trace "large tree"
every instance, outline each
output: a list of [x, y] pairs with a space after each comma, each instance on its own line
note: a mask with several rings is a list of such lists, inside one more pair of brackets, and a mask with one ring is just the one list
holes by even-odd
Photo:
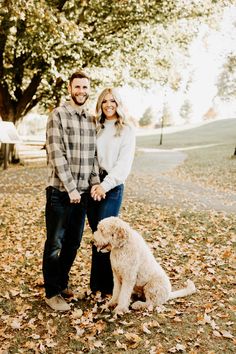
[[[0, 13], [0, 115], [3, 120], [17, 122], [38, 103], [45, 104], [49, 107], [59, 102], [67, 76], [72, 69], [79, 67], [86, 68], [105, 67], [108, 62], [112, 65], [110, 59], [119, 48], [120, 60], [117, 64], [121, 67], [126, 65], [128, 61], [137, 76], [147, 76], [151, 73], [145, 67], [146, 58], [136, 54], [144, 46], [153, 47], [151, 38], [148, 38], [147, 28], [158, 23], [164, 26], [181, 18], [192, 19], [207, 17], [212, 13], [216, 12], [233, 1], [227, 0], [193, 0], [187, 4], [184, 0], [167, 1], [163, 0], [69, 0], [1, 0]], [[142, 64], [143, 70], [137, 70], [136, 59]]]

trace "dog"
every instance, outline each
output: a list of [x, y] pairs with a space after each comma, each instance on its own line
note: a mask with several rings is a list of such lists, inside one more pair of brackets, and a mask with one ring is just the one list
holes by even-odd
[[94, 243], [98, 251], [103, 252], [111, 251], [110, 256], [114, 282], [114, 286], [111, 300], [105, 305], [108, 307], [115, 307], [114, 311], [116, 315], [121, 315], [129, 311], [129, 307], [132, 293], [136, 292], [144, 295], [145, 301], [137, 301], [132, 304], [131, 308], [137, 310], [147, 310], [151, 311], [156, 307], [165, 303], [169, 300], [190, 295], [196, 291], [194, 283], [190, 280], [187, 281], [187, 286], [180, 290], [172, 291], [171, 284], [168, 276], [162, 267], [155, 259], [149, 247], [140, 234], [131, 228], [129, 224], [125, 222], [118, 217], [108, 217], [99, 222], [97, 230], [94, 234]]

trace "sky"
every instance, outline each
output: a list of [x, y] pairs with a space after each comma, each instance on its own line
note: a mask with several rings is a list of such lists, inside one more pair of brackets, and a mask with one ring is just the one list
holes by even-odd
[[[203, 23], [199, 28], [198, 34], [189, 47], [189, 56], [188, 63], [184, 70], [181, 74], [183, 78], [180, 90], [177, 93], [169, 89], [165, 89], [159, 85], [155, 85], [148, 90], [143, 90], [138, 88], [133, 89], [126, 85], [121, 88], [120, 92], [131, 115], [138, 121], [146, 109], [150, 107], [154, 110], [155, 121], [160, 121], [164, 106], [167, 105], [172, 115], [172, 124], [185, 124], [180, 114], [183, 103], [187, 101], [191, 106], [191, 113], [188, 120], [192, 122], [197, 122], [205, 119], [204, 116], [210, 109], [214, 109], [217, 116], [224, 118], [231, 116], [236, 116], [236, 107], [235, 102], [226, 104], [214, 98], [217, 93], [217, 79], [220, 73], [228, 55], [233, 52], [236, 56], [236, 6], [231, 6], [225, 10], [222, 20], [217, 29], [213, 29]], [[184, 59], [178, 56], [175, 61]], [[188, 83], [188, 90], [186, 89]], [[191, 83], [189, 83], [191, 77]]]

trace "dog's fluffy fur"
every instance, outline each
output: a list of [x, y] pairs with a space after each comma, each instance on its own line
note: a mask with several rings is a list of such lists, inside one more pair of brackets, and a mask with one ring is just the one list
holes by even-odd
[[172, 291], [170, 281], [167, 275], [161, 266], [155, 259], [150, 249], [140, 234], [134, 230], [124, 221], [117, 217], [110, 217], [100, 221], [97, 231], [94, 234], [94, 242], [98, 250], [102, 252], [111, 251], [110, 257], [114, 281], [114, 287], [112, 297], [108, 304], [109, 307], [115, 307], [115, 314], [121, 314], [127, 312], [130, 304], [131, 295], [135, 291], [144, 295], [146, 301], [137, 301], [132, 304], [132, 309], [145, 309], [152, 310], [156, 306], [164, 304], [167, 300], [190, 295], [196, 291], [194, 283], [188, 279], [187, 283], [187, 287], [176, 291]]

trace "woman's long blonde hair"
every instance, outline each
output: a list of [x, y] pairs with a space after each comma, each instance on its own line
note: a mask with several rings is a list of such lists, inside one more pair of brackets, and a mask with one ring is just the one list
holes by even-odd
[[111, 94], [113, 97], [117, 105], [117, 110], [116, 108], [117, 114], [117, 119], [115, 123], [116, 131], [116, 136], [120, 135], [121, 131], [126, 123], [125, 115], [122, 103], [120, 97], [115, 88], [105, 88], [101, 93], [98, 98], [96, 106], [96, 112], [95, 121], [97, 128], [97, 132], [99, 133], [102, 129], [106, 128], [105, 127], [104, 123], [106, 118], [102, 110], [102, 105], [104, 98], [107, 94]]

